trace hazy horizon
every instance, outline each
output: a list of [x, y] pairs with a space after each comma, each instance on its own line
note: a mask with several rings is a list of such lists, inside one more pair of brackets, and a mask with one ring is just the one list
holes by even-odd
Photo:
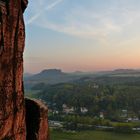
[[78, 0], [74, 1], [70, 0], [30, 0], [28, 8], [25, 13], [26, 35], [26, 47], [24, 55], [25, 73], [36, 73], [44, 69], [56, 68], [60, 68], [64, 71], [68, 72], [77, 71], [85, 71], [89, 72], [94, 71], [99, 71], [119, 69], [140, 69], [140, 46], [139, 48], [140, 40], [139, 41], [140, 34], [140, 30], [139, 26], [140, 22], [140, 1], [134, 0], [90, 0]]
[[24, 74], [37, 74], [45, 70], [60, 70], [65, 73], [75, 73], [75, 72], [79, 73], [77, 72], [81, 73], [79, 72], [84, 73], [92, 73], [105, 72], [113, 71], [122, 70], [131, 70], [140, 71], [140, 69], [135, 69], [123, 68], [113, 69], [99, 70], [83, 71], [81, 70], [70, 71], [66, 71], [60, 68], [54, 68], [56, 67], [52, 68], [44, 68], [38, 71], [32, 72], [28, 72], [24, 71]]

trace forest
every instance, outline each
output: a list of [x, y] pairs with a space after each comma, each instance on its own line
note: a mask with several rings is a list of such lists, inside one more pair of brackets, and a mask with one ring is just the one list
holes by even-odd
[[[95, 116], [99, 117], [102, 112], [104, 118], [113, 121], [127, 121], [128, 118], [140, 118], [140, 86], [139, 78], [135, 77], [131, 78], [131, 77], [127, 78], [117, 77], [110, 77], [106, 76], [106, 77], [91, 78], [87, 77], [82, 78], [78, 80], [72, 82], [62, 83], [51, 85], [45, 85], [45, 83], [39, 83], [33, 86], [31, 90], [38, 91], [36, 94], [32, 94], [33, 97], [38, 98], [46, 102], [48, 105], [50, 109], [59, 111], [59, 113], [62, 113], [64, 109], [63, 105], [66, 105], [68, 109], [73, 108], [73, 113], [78, 114], [78, 115], [82, 114], [90, 116]], [[85, 108], [87, 110], [85, 113], [81, 112], [81, 108]]]

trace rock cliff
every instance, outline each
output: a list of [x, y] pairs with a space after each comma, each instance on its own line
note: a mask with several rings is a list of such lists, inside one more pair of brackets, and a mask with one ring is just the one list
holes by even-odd
[[[0, 0], [0, 140], [26, 140], [26, 133], [28, 137], [28, 135], [26, 129], [26, 123], [27, 125], [27, 131], [29, 125], [25, 121], [29, 119], [27, 117], [25, 120], [25, 110], [24, 99], [23, 78], [23, 55], [25, 39], [25, 30], [23, 17], [23, 13], [26, 8], [27, 4], [27, 0]], [[47, 140], [47, 138], [42, 138], [39, 139], [40, 132], [44, 133], [48, 133], [47, 131], [43, 132], [38, 130], [38, 136], [35, 140]], [[40, 127], [37, 128], [41, 129], [40, 124], [41, 126], [41, 121], [39, 121], [37, 125]], [[43, 130], [44, 129], [48, 130], [48, 126], [43, 126]], [[40, 112], [43, 112], [47, 110], [45, 110], [40, 110]], [[41, 114], [39, 114], [38, 117], [41, 117]], [[46, 120], [46, 117], [42, 119]], [[34, 140], [32, 137], [30, 140]], [[40, 108], [38, 107], [38, 109], [42, 109]], [[42, 118], [38, 118], [38, 120], [40, 119]]]
[[30, 139], [37, 140], [48, 140], [49, 138], [48, 121], [48, 117], [46, 112], [48, 112], [48, 108], [41, 102], [42, 101], [30, 99], [26, 99], [25, 101], [26, 107], [26, 116], [27, 136], [27, 140], [32, 140]]

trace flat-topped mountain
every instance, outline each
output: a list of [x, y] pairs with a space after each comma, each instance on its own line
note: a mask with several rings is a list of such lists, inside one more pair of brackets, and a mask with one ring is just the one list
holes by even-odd
[[58, 69], [46, 69], [44, 70], [39, 73], [34, 75], [33, 77], [45, 77], [43, 76], [47, 77], [59, 75], [65, 75], [64, 71], [63, 73], [62, 70]]
[[41, 83], [50, 84], [54, 84], [67, 82], [79, 79], [80, 76], [78, 75], [73, 74], [69, 73], [62, 72], [62, 70], [58, 69], [44, 69], [46, 70], [42, 70], [41, 72], [28, 77], [29, 76], [25, 77], [24, 75], [24, 78], [25, 88], [30, 88], [36, 84]]

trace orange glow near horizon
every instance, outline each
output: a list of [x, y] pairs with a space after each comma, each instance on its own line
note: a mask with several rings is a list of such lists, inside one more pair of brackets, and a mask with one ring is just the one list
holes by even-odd
[[[41, 5], [39, 1], [35, 3], [31, 1], [25, 14], [26, 34], [27, 38], [26, 41], [25, 62], [25, 72], [29, 72], [33, 73], [38, 72], [44, 69], [54, 68], [58, 68], [64, 71], [97, 71], [114, 69], [123, 68], [140, 69], [140, 62], [139, 64], [140, 56], [140, 27], [139, 29], [140, 21], [140, 2], [137, 0], [131, 0], [127, 1], [119, 0], [106, 1], [102, 0], [87, 1], [83, 0], [78, 1], [59, 1], [58, 3], [50, 1], [47, 2], [43, 0]], [[49, 8], [46, 9], [47, 3]]]

